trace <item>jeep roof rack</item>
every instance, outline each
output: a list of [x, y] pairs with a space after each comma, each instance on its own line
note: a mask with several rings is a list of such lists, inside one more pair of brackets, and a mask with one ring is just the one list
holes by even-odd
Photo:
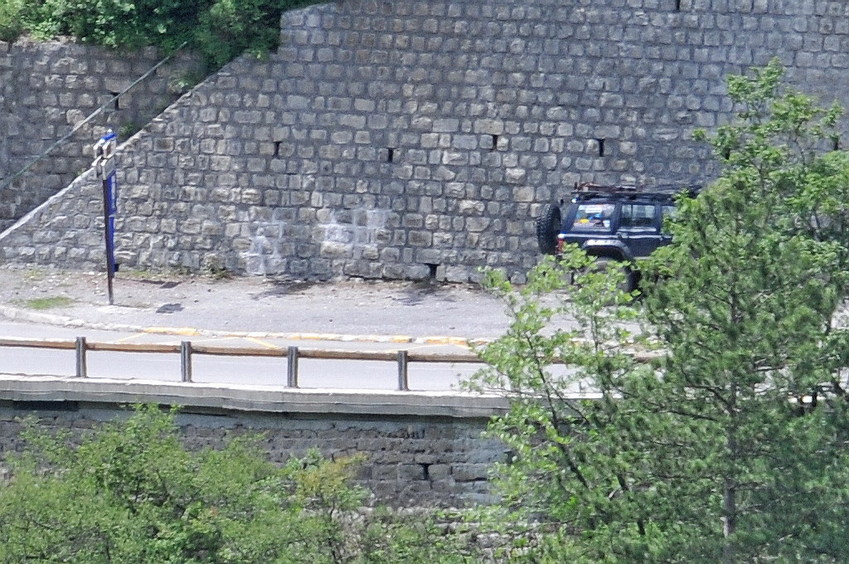
[[637, 187], [633, 185], [602, 185], [588, 182], [579, 184], [576, 181], [573, 192], [611, 193], [626, 192], [637, 192]]
[[576, 183], [572, 192], [572, 198], [576, 200], [584, 200], [596, 197], [610, 196], [629, 197], [669, 197], [681, 192], [686, 192], [693, 196], [697, 195], [702, 189], [702, 185], [668, 184], [658, 185], [650, 188], [646, 187], [640, 188], [634, 185], [602, 185], [587, 182], [580, 184]]
[[647, 191], [653, 192], [670, 193], [687, 192], [694, 196], [698, 194], [702, 190], [703, 186], [698, 184], [669, 183], [671, 184], [662, 184], [656, 186]]

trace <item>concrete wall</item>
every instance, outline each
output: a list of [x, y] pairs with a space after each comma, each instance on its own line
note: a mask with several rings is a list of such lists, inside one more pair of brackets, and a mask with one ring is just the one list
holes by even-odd
[[[476, 279], [479, 266], [503, 267], [518, 282], [537, 259], [533, 220], [540, 205], [562, 196], [575, 182], [637, 183], [706, 182], [718, 173], [707, 147], [691, 140], [694, 128], [710, 129], [728, 121], [731, 110], [723, 77], [777, 57], [787, 66], [789, 82], [849, 106], [849, 4], [841, 0], [500, 0], [483, 3], [473, 0], [412, 1], [343, 0], [283, 14], [280, 50], [264, 62], [242, 57], [207, 80], [158, 117], [120, 151], [119, 261], [127, 265], [149, 267], [225, 268], [238, 272], [324, 278], [350, 276], [466, 281]], [[99, 226], [90, 178], [74, 184], [63, 196], [0, 238], [0, 255], [7, 261], [37, 261], [78, 267], [98, 255]]]
[[38, 43], [22, 40], [14, 43], [0, 42], [0, 186], [4, 185], [39, 155], [69, 133], [91, 113], [105, 105], [104, 111], [79, 129], [28, 172], [0, 191], [0, 230], [6, 229], [28, 212], [65, 187], [92, 163], [92, 144], [110, 128], [119, 133], [138, 129], [180, 96], [183, 80], [198, 73], [199, 65], [192, 57], [182, 55], [167, 63], [116, 100], [114, 96], [121, 93], [160, 61], [164, 55], [153, 49], [125, 53], [64, 42]]

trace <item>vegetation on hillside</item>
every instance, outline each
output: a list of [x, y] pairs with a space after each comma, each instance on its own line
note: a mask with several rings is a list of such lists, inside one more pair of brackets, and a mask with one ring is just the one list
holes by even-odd
[[157, 46], [168, 52], [186, 43], [204, 56], [212, 71], [245, 51], [262, 56], [278, 45], [280, 14], [284, 11], [315, 2], [308, 0], [4, 0], [0, 5], [0, 40], [12, 41], [24, 34], [43, 40], [64, 36], [71, 36], [82, 42], [114, 48], [135, 49], [145, 46]]

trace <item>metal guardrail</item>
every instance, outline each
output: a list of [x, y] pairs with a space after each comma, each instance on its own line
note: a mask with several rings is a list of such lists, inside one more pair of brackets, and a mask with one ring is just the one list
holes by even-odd
[[484, 363], [477, 355], [470, 353], [417, 353], [406, 350], [390, 351], [360, 351], [325, 349], [304, 349], [294, 346], [273, 349], [241, 347], [227, 347], [211, 345], [196, 345], [189, 341], [184, 341], [179, 344], [154, 344], [90, 342], [84, 337], [78, 337], [73, 340], [0, 338], [0, 347], [34, 348], [75, 351], [76, 377], [87, 378], [87, 352], [94, 351], [136, 353], [179, 353], [181, 361], [181, 382], [192, 382], [192, 359], [194, 355], [262, 357], [278, 357], [287, 359], [286, 388], [299, 388], [298, 363], [300, 359], [383, 361], [397, 362], [398, 372], [398, 391], [409, 391], [408, 369], [409, 363]]

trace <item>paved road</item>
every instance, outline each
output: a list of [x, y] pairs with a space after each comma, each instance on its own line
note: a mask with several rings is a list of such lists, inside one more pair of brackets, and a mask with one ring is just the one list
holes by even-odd
[[[183, 335], [126, 331], [94, 330], [83, 327], [64, 327], [13, 322], [0, 322], [0, 336], [27, 339], [46, 339], [72, 342], [78, 337], [85, 337], [88, 343], [149, 344], [177, 344], [188, 339], [195, 346], [208, 345], [257, 349], [285, 350], [292, 345], [303, 351], [307, 349], [365, 351], [406, 351], [430, 354], [468, 352], [468, 347], [461, 343], [398, 343], [374, 341], [339, 341], [303, 340], [272, 336], [263, 337], [215, 335], [187, 337]], [[314, 388], [395, 390], [398, 385], [398, 363], [389, 361], [303, 359], [299, 360], [299, 388]], [[232, 357], [195, 354], [192, 358], [192, 381], [203, 383], [283, 387], [287, 381], [287, 359], [283, 357]], [[181, 378], [181, 356], [177, 353], [139, 353], [100, 351], [89, 351], [86, 356], [88, 377], [151, 380], [179, 382]], [[45, 375], [73, 377], [76, 370], [75, 351], [10, 347], [0, 347], [0, 372], [10, 374]], [[474, 373], [481, 365], [458, 363], [413, 363], [408, 366], [409, 388], [415, 390], [457, 390], [462, 380]]]
[[[92, 341], [131, 343], [177, 343], [188, 340], [193, 343], [240, 347], [298, 348], [434, 352], [460, 352], [504, 334], [510, 322], [503, 303], [474, 285], [349, 280], [340, 282], [312, 283], [255, 277], [215, 280], [202, 277], [152, 275], [145, 273], [119, 273], [114, 282], [114, 305], [108, 305], [105, 274], [34, 268], [0, 268], [0, 319], [0, 337], [73, 339], [80, 336]], [[301, 387], [395, 390], [398, 380], [397, 365], [393, 362], [301, 360], [298, 367]], [[286, 383], [286, 358], [213, 357], [193, 355], [193, 381], [278, 386]], [[90, 377], [156, 378], [172, 381], [180, 381], [180, 355], [90, 352], [87, 357]], [[2, 350], [0, 346], [0, 372], [73, 376], [75, 372], [73, 351]], [[408, 371], [411, 390], [439, 390], [456, 389], [459, 382], [480, 368], [474, 364], [411, 364]]]
[[[469, 344], [495, 338], [507, 328], [508, 319], [500, 302], [480, 289], [469, 285], [435, 285], [416, 283], [349, 281], [330, 283], [307, 283], [254, 277], [219, 280], [196, 277], [119, 273], [114, 282], [114, 305], [107, 304], [105, 275], [47, 269], [0, 269], [0, 316], [8, 321], [0, 324], [0, 337], [72, 339], [81, 335], [90, 341], [130, 343], [178, 343], [185, 340], [198, 344], [243, 347], [337, 349], [436, 352], [467, 352]], [[395, 389], [398, 380], [397, 365], [391, 362], [300, 360], [299, 379], [302, 387]], [[193, 359], [193, 380], [200, 382], [270, 385], [286, 384], [286, 358], [214, 357], [195, 355]], [[160, 378], [171, 381], [180, 381], [180, 355], [94, 352], [87, 354], [90, 377]], [[75, 367], [73, 351], [46, 351], [31, 349], [0, 349], [0, 372], [73, 376]], [[450, 390], [479, 367], [473, 365], [412, 363], [409, 370], [410, 388], [426, 390]]]
[[[114, 283], [114, 305], [108, 305], [105, 275], [100, 273], [69, 272], [46, 269], [21, 269], [1, 268], [0, 273], [0, 317], [65, 326], [113, 329], [144, 329], [188, 335], [253, 333], [341, 341], [349, 340], [368, 341], [386, 340], [420, 342], [491, 339], [503, 334], [509, 323], [502, 302], [473, 285], [429, 284], [407, 282], [355, 281], [312, 283], [255, 277], [214, 280], [200, 277], [158, 276], [142, 273], [118, 273]], [[52, 305], [49, 309], [35, 310], [38, 305]]]

